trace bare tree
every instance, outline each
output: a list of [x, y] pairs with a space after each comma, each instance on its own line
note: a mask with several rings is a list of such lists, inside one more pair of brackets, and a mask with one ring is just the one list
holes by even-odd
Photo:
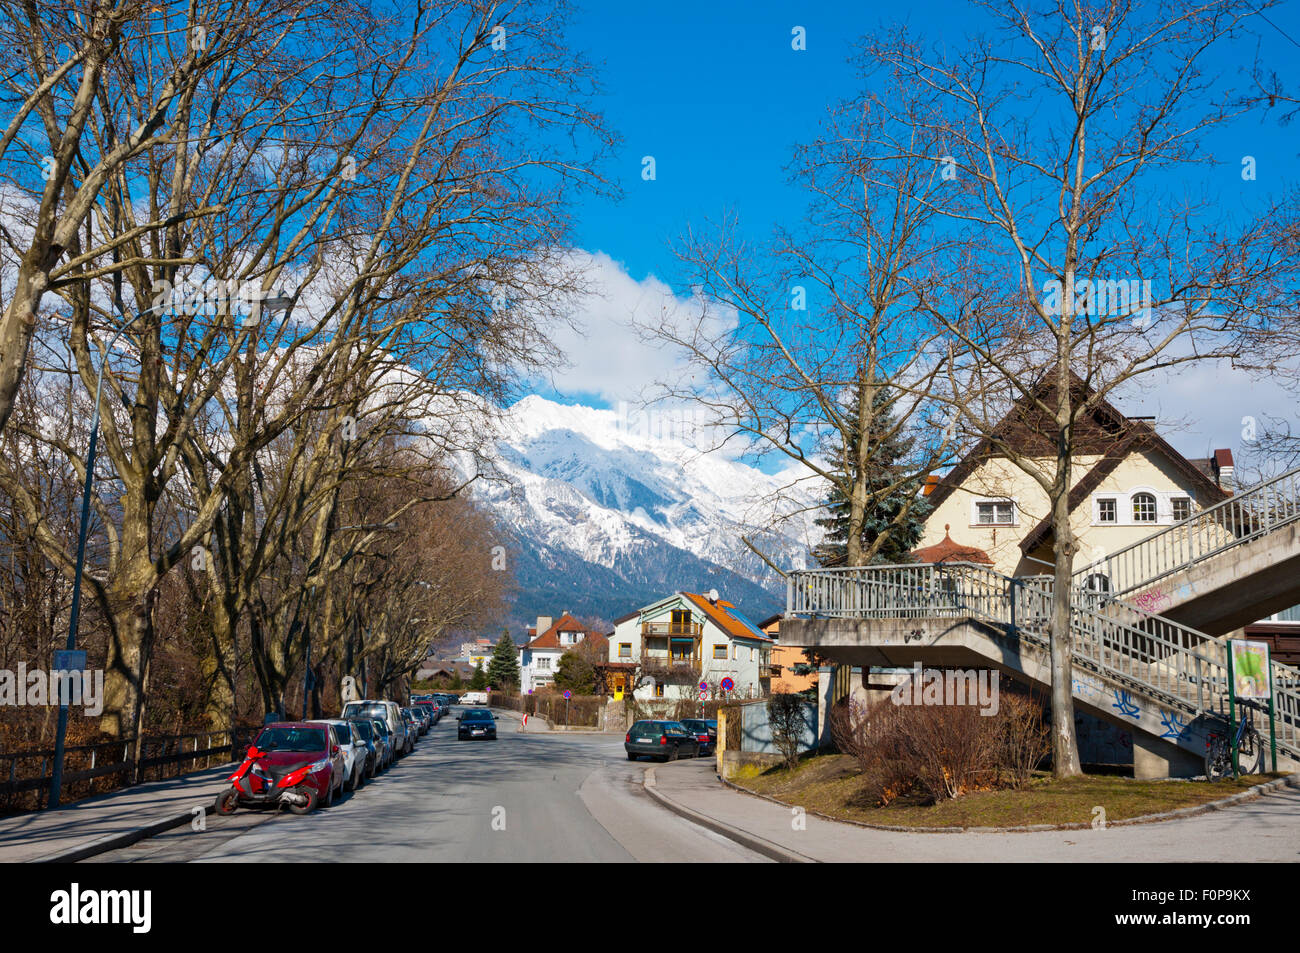
[[[678, 249], [698, 305], [691, 314], [644, 325], [647, 338], [675, 347], [685, 363], [677, 378], [660, 382], [658, 400], [689, 402], [705, 411], [701, 434], [707, 450], [734, 439], [757, 456], [778, 455], [796, 463], [803, 472], [780, 507], [786, 519], [808, 510], [806, 480], [815, 483], [818, 508], [826, 487], [847, 504], [846, 563], [856, 566], [871, 560], [918, 505], [917, 483], [946, 457], [950, 441], [931, 419], [930, 384], [943, 366], [944, 350], [936, 345], [935, 325], [917, 304], [938, 273], [932, 262], [946, 249], [929, 228], [946, 193], [923, 138], [934, 135], [919, 120], [929, 109], [922, 95], [907, 104], [917, 115], [889, 113], [870, 92], [837, 108], [817, 140], [796, 152], [793, 176], [810, 197], [807, 226], [796, 232], [780, 230], [769, 244], [747, 243], [734, 218], [728, 218], [711, 238], [689, 231]], [[904, 500], [882, 531], [864, 546], [864, 526], [870, 514], [892, 496]], [[884, 459], [883, 449], [911, 439], [913, 453], [899, 465]]]
[[[996, 35], [975, 38], [955, 50], [930, 53], [904, 28], [883, 33], [865, 43], [867, 62], [935, 92], [941, 108], [927, 124], [946, 147], [930, 156], [960, 199], [944, 204], [945, 231], [965, 227], [982, 246], [968, 246], [945, 267], [962, 280], [923, 292], [923, 306], [943, 326], [955, 356], [945, 369], [946, 394], [961, 432], [981, 442], [981, 452], [1007, 457], [1042, 488], [1049, 502], [1055, 591], [1051, 628], [1053, 768], [1059, 777], [1080, 773], [1071, 694], [1071, 579], [1077, 543], [1070, 529], [1069, 492], [1075, 482], [1075, 458], [1090, 435], [1086, 424], [1110, 396], [1146, 373], [1200, 360], [1233, 357], [1276, 306], [1276, 277], [1294, 264], [1278, 240], [1280, 227], [1295, 211], [1285, 202], [1261, 209], [1244, 225], [1202, 201], [1172, 196], [1171, 175], [1209, 166], [1204, 140], [1240, 114], [1208, 65], [1211, 52], [1232, 41], [1253, 9], [1245, 3], [1143, 4], [1109, 0], [1101, 4], [987, 5]], [[1005, 417], [1018, 400], [1026, 410], [1013, 422]], [[1037, 438], [1022, 443], [1027, 427]]]
[[[504, 391], [516, 366], [554, 356], [536, 318], [559, 303], [575, 279], [562, 263], [566, 202], [608, 140], [584, 105], [590, 74], [564, 48], [557, 15], [545, 5], [444, 2], [395, 13], [318, 5], [241, 23], [240, 55], [211, 65], [198, 89], [179, 106], [169, 135], [103, 186], [56, 289], [72, 314], [41, 341], [43, 362], [93, 394], [98, 364], [104, 371], [103, 457], [93, 506], [108, 547], [84, 576], [109, 625], [105, 730], [137, 733], [142, 719], [157, 586], [170, 571], [206, 546], [222, 511], [237, 499], [251, 507], [259, 453], [298, 426], [343, 425], [351, 378], [369, 382], [403, 364], [416, 378], [492, 398]], [[111, 84], [101, 83], [89, 136], [102, 148], [138, 123], [139, 85], [165, 84], [172, 68], [167, 46], [140, 47]], [[81, 446], [35, 427], [22, 437], [56, 449], [74, 471], [81, 467]], [[72, 556], [55, 533], [38, 533], [46, 557], [71, 572]], [[33, 520], [37, 511], [18, 481], [0, 471], [0, 484]], [[328, 532], [315, 534], [306, 555], [315, 573], [328, 563]], [[131, 315], [124, 347], [108, 352], [103, 340]], [[555, 126], [575, 134], [554, 147], [542, 132]], [[261, 300], [287, 295], [288, 310], [263, 310]], [[184, 524], [166, 523], [160, 518], [170, 508], [186, 513]], [[506, 23], [507, 48], [493, 43]]]

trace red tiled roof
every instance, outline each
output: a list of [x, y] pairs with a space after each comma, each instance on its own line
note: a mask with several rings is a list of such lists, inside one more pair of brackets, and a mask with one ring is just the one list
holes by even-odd
[[559, 632], [564, 631], [574, 631], [583, 633], [584, 638], [601, 638], [598, 633], [588, 630], [579, 623], [577, 619], [570, 614], [566, 613], [562, 616], [545, 631], [527, 643], [526, 648], [539, 649], [557, 649], [564, 648], [559, 641]]
[[682, 592], [681, 594], [702, 610], [709, 619], [725, 632], [733, 636], [761, 641], [774, 641], [723, 609], [735, 609], [734, 605], [720, 599], [716, 605], [709, 602], [708, 598], [697, 593]]
[[921, 563], [932, 564], [950, 562], [971, 562], [989, 565], [994, 563], [985, 551], [975, 547], [962, 545], [951, 540], [949, 533], [950, 525], [945, 523], [945, 537], [939, 543], [913, 551], [912, 555]]

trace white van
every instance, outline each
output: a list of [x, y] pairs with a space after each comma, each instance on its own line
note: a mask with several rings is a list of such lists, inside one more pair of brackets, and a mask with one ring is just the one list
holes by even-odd
[[480, 691], [470, 691], [463, 693], [460, 697], [460, 704], [465, 705], [481, 705], [486, 706], [488, 703], [488, 693]]

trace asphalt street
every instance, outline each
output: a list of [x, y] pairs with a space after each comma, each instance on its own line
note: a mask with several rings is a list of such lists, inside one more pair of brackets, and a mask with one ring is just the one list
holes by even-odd
[[457, 741], [454, 711], [420, 740], [416, 751], [362, 788], [305, 817], [243, 808], [232, 817], [207, 816], [205, 831], [185, 827], [94, 858], [94, 862], [432, 862], [457, 861], [580, 862], [770, 862], [765, 858], [666, 810], [645, 794], [641, 784], [647, 762], [628, 762], [619, 735], [521, 731], [517, 721], [501, 716], [498, 741]]

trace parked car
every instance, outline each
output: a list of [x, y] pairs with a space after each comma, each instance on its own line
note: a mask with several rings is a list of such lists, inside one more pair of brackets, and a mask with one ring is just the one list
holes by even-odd
[[423, 721], [423, 729], [422, 733], [426, 734], [433, 726], [436, 719], [435, 714], [435, 703], [429, 702], [420, 704], [413, 706], [412, 711]]
[[642, 720], [634, 723], [625, 736], [625, 749], [628, 759], [633, 761], [642, 755], [665, 761], [671, 761], [684, 756], [697, 757], [701, 746], [698, 737], [677, 721]]
[[396, 754], [393, 747], [393, 737], [386, 721], [379, 719], [370, 719], [371, 723], [376, 734], [376, 743], [382, 747], [382, 757], [380, 770], [386, 770], [394, 761]]
[[444, 707], [436, 698], [432, 698], [424, 702], [417, 704], [414, 709], [418, 712], [423, 712], [426, 716], [428, 720], [430, 729], [438, 723], [445, 711]]
[[388, 726], [394, 759], [410, 752], [414, 746], [414, 737], [410, 731], [397, 703], [384, 700], [362, 700], [347, 703], [343, 708], [342, 717], [348, 720], [359, 717], [378, 718], [384, 721]]
[[349, 722], [354, 728], [354, 737], [361, 741], [367, 748], [366, 760], [364, 765], [365, 777], [371, 779], [383, 768], [386, 755], [383, 742], [373, 722], [366, 719], [356, 719]]
[[699, 753], [702, 756], [714, 753], [716, 749], [717, 737], [717, 722], [713, 719], [683, 719], [679, 722], [690, 731], [696, 735], [701, 747]]
[[317, 719], [307, 723], [329, 725], [333, 730], [336, 741], [344, 756], [345, 769], [343, 790], [353, 791], [365, 781], [365, 763], [368, 752], [368, 748], [364, 741], [354, 732], [351, 722], [339, 719]]
[[458, 740], [467, 740], [477, 738], [483, 738], [493, 740], [497, 739], [496, 717], [488, 709], [472, 708], [458, 715]]
[[463, 705], [481, 705], [486, 706], [488, 703], [488, 696], [486, 692], [480, 691], [469, 691], [462, 694], [459, 699], [459, 703]]
[[407, 725], [408, 733], [413, 745], [415, 741], [421, 735], [421, 725], [416, 715], [408, 708], [401, 708], [400, 711]]
[[315, 806], [330, 807], [336, 792], [342, 792], [345, 776], [344, 755], [329, 725], [306, 722], [281, 722], [264, 727], [253, 742], [254, 747], [266, 754], [259, 759], [255, 770], [263, 772], [260, 777], [273, 783], [305, 766], [308, 772], [298, 786], [305, 792], [310, 789], [316, 800], [303, 813]]

